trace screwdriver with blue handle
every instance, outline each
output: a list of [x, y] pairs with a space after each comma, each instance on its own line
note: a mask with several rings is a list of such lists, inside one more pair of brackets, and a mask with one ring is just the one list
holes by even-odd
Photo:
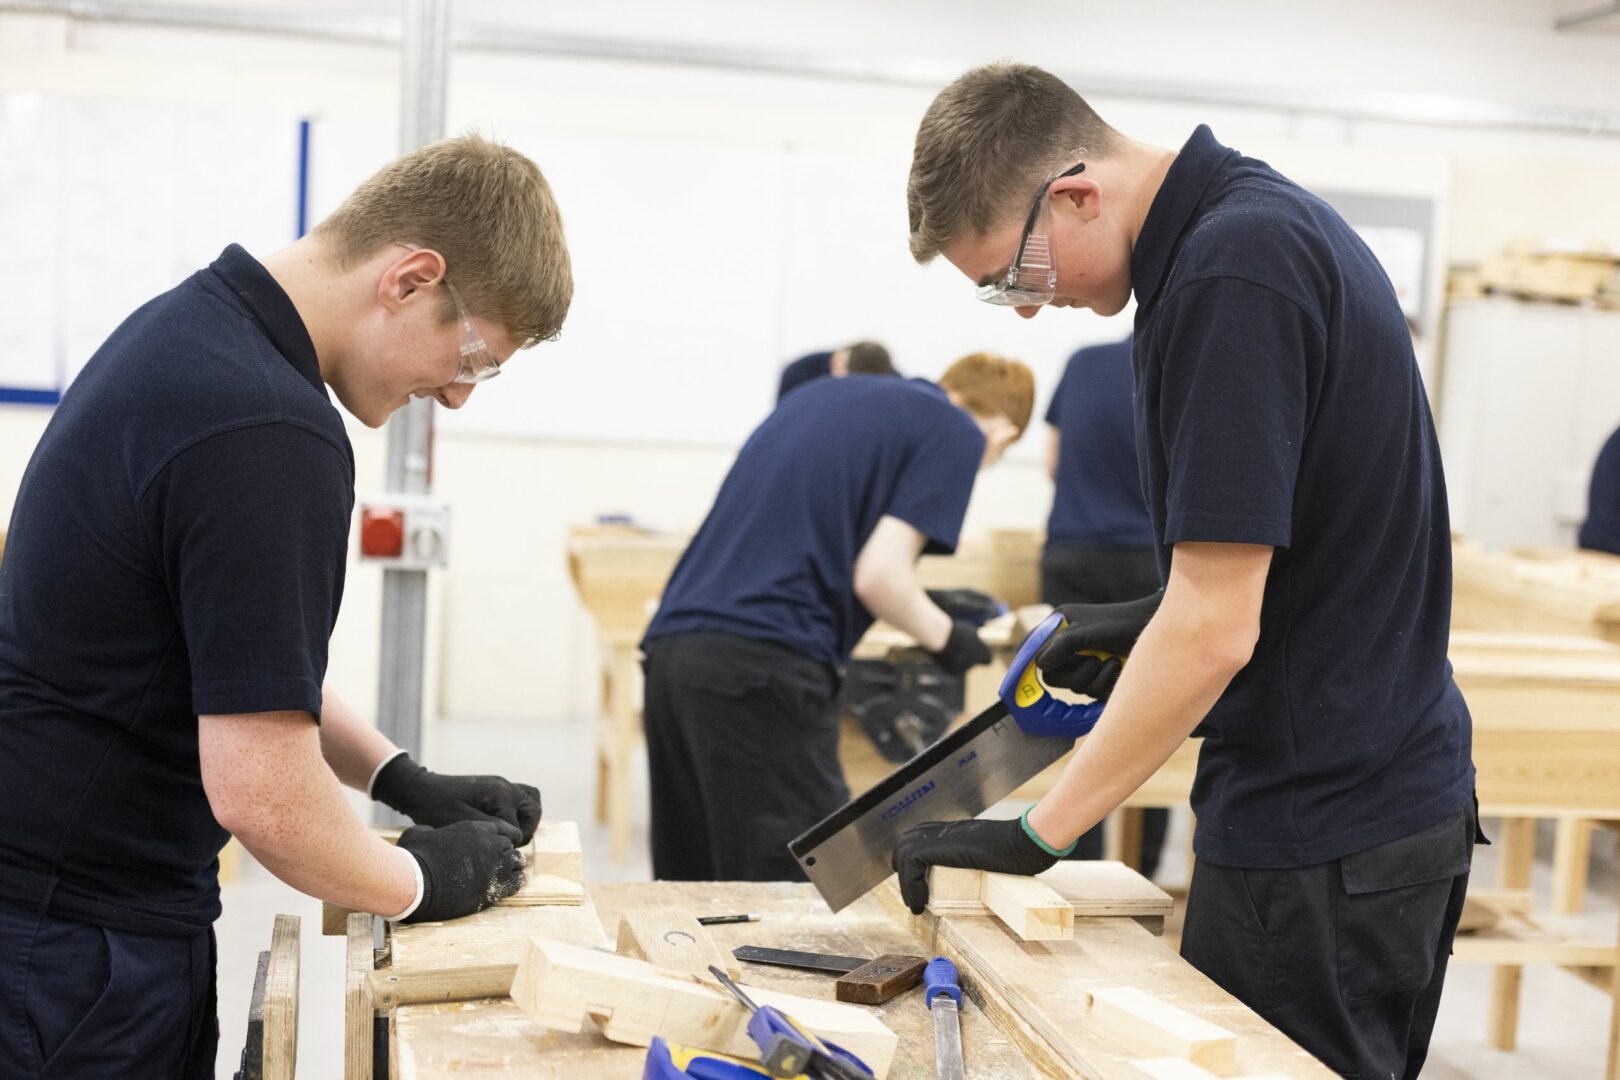
[[710, 966], [708, 971], [751, 1012], [746, 1032], [761, 1049], [761, 1063], [770, 1076], [784, 1078], [804, 1076], [812, 1080], [874, 1080], [874, 1073], [859, 1058], [835, 1044], [820, 1039], [803, 1028], [784, 1012], [771, 1006], [759, 1006], [717, 966]]

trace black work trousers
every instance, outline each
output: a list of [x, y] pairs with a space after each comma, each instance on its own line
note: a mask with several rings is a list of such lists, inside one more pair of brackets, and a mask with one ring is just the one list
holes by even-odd
[[[1056, 606], [1069, 603], [1111, 603], [1138, 599], [1159, 590], [1160, 581], [1153, 547], [1125, 547], [1055, 542], [1043, 549], [1041, 568], [1042, 602]], [[1161, 806], [1143, 811], [1141, 873], [1151, 879], [1157, 871], [1168, 827], [1169, 811]], [[1104, 826], [1100, 823], [1079, 838], [1069, 859], [1101, 860], [1104, 852]]]
[[1239, 869], [1197, 860], [1190, 888], [1181, 948], [1184, 958], [1340, 1075], [1364, 1080], [1417, 1077], [1426, 1058], [1457, 924], [1460, 917], [1477, 830], [1476, 816], [1471, 810], [1415, 834], [1329, 862], [1293, 869]]
[[151, 936], [74, 922], [31, 907], [0, 900], [0, 1076], [10, 1080], [29, 1078], [106, 1078], [161, 1077], [176, 1080], [213, 1080], [219, 1035], [215, 991], [216, 942], [211, 928], [186, 936]]
[[646, 676], [644, 717], [648, 750], [651, 796], [650, 832], [654, 878], [661, 880], [806, 880], [787, 848], [787, 843], [847, 801], [848, 792], [837, 756], [839, 717], [834, 707], [840, 680], [833, 669], [782, 646], [726, 634], [692, 633], [661, 638], [648, 643], [644, 668]]

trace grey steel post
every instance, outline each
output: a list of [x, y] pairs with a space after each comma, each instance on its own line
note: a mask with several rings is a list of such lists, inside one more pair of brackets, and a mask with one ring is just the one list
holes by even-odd
[[[386, 569], [384, 575], [381, 627], [378, 715], [379, 729], [399, 746], [420, 757], [428, 574], [426, 570]], [[443, 137], [445, 129], [450, 0], [404, 0], [401, 63], [400, 149], [402, 154]], [[433, 400], [413, 398], [407, 406], [396, 412], [387, 424], [386, 492], [425, 495], [430, 491]], [[377, 804], [378, 820], [386, 823], [406, 823], [402, 817]]]

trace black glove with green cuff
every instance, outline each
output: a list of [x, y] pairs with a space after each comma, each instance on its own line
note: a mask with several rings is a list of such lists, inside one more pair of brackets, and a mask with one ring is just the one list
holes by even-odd
[[930, 654], [941, 669], [951, 675], [961, 675], [974, 666], [990, 663], [992, 657], [990, 650], [980, 637], [976, 626], [965, 620], [953, 620], [951, 632], [944, 647], [938, 651]]
[[898, 876], [902, 899], [913, 914], [920, 915], [929, 903], [928, 872], [935, 865], [1031, 876], [1047, 870], [1075, 846], [1061, 851], [1044, 844], [1027, 824], [1027, 811], [1023, 818], [1010, 820], [977, 819], [919, 824], [901, 835], [891, 861]]

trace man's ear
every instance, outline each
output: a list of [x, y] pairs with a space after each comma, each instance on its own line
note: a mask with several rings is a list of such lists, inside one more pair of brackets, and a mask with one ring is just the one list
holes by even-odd
[[414, 298], [425, 295], [423, 291], [443, 280], [445, 265], [443, 257], [432, 249], [409, 249], [402, 256], [385, 267], [378, 283], [378, 300], [389, 310], [397, 311]]
[[1047, 197], [1053, 201], [1052, 213], [1077, 212], [1082, 222], [1089, 223], [1101, 214], [1101, 188], [1097, 181], [1084, 173], [1073, 176], [1060, 177], [1051, 184]]

